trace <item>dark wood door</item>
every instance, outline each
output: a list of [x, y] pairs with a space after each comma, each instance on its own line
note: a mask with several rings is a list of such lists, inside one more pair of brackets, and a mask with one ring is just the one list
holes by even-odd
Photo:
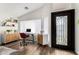
[[[66, 49], [66, 50], [71, 50], [74, 51], [75, 50], [75, 21], [74, 20], [75, 19], [75, 15], [74, 15], [75, 14], [75, 10], [73, 9], [72, 10], [65, 10], [65, 11], [53, 12], [51, 13], [51, 46], [55, 48]], [[58, 28], [61, 28], [58, 30]], [[63, 26], [62, 24], [64, 24]], [[62, 33], [64, 33], [63, 35]], [[61, 44], [61, 42], [63, 43]], [[65, 42], [65, 44], [63, 42]], [[61, 33], [61, 32], [63, 32]], [[57, 41], [57, 40], [59, 40]], [[60, 25], [61, 25], [61, 26]], [[66, 28], [67, 27], [67, 28]], [[64, 29], [64, 30], [63, 30]], [[67, 30], [66, 29], [67, 29]], [[60, 31], [59, 31], [60, 30]], [[59, 35], [59, 36], [58, 36]], [[66, 41], [66, 42], [65, 42]]]

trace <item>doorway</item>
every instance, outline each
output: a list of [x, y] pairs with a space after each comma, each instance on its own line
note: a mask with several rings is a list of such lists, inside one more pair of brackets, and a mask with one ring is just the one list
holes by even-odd
[[70, 50], [74, 51], [75, 49], [75, 20], [74, 22], [75, 16], [75, 11], [73, 8], [72, 10], [68, 10], [56, 12], [51, 13], [51, 45], [52, 47], [61, 49]]

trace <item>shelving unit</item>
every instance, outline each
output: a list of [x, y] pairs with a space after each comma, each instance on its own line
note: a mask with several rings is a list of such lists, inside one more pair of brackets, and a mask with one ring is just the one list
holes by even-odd
[[5, 41], [2, 43], [6, 43], [19, 39], [18, 28], [18, 21], [16, 19], [10, 18], [8, 19], [7, 19], [3, 22], [2, 23], [0, 26], [1, 27], [0, 32], [3, 33], [3, 37], [4, 37], [3, 41]]

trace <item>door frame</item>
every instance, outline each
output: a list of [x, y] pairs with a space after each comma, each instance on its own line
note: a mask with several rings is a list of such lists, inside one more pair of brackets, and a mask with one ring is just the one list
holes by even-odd
[[[69, 10], [67, 10], [54, 12], [51, 13], [51, 47], [62, 49], [75, 51], [73, 50], [75, 50], [75, 10], [73, 9]], [[56, 16], [60, 15], [59, 16], [67, 15], [68, 17], [68, 24], [67, 29], [68, 27], [67, 31], [68, 35], [67, 33], [68, 45], [68, 46], [61, 45], [57, 45], [56, 42]]]

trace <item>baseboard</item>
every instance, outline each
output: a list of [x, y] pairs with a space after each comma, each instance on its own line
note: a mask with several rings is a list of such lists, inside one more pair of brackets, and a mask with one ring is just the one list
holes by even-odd
[[76, 53], [74, 54], [79, 55], [79, 52], [77, 51], [74, 52]]
[[14, 40], [16, 41], [12, 41], [7, 43], [3, 43], [0, 45], [5, 45], [15, 42], [20, 40]]
[[79, 53], [75, 52], [74, 51], [75, 55], [79, 55], [77, 54]]

